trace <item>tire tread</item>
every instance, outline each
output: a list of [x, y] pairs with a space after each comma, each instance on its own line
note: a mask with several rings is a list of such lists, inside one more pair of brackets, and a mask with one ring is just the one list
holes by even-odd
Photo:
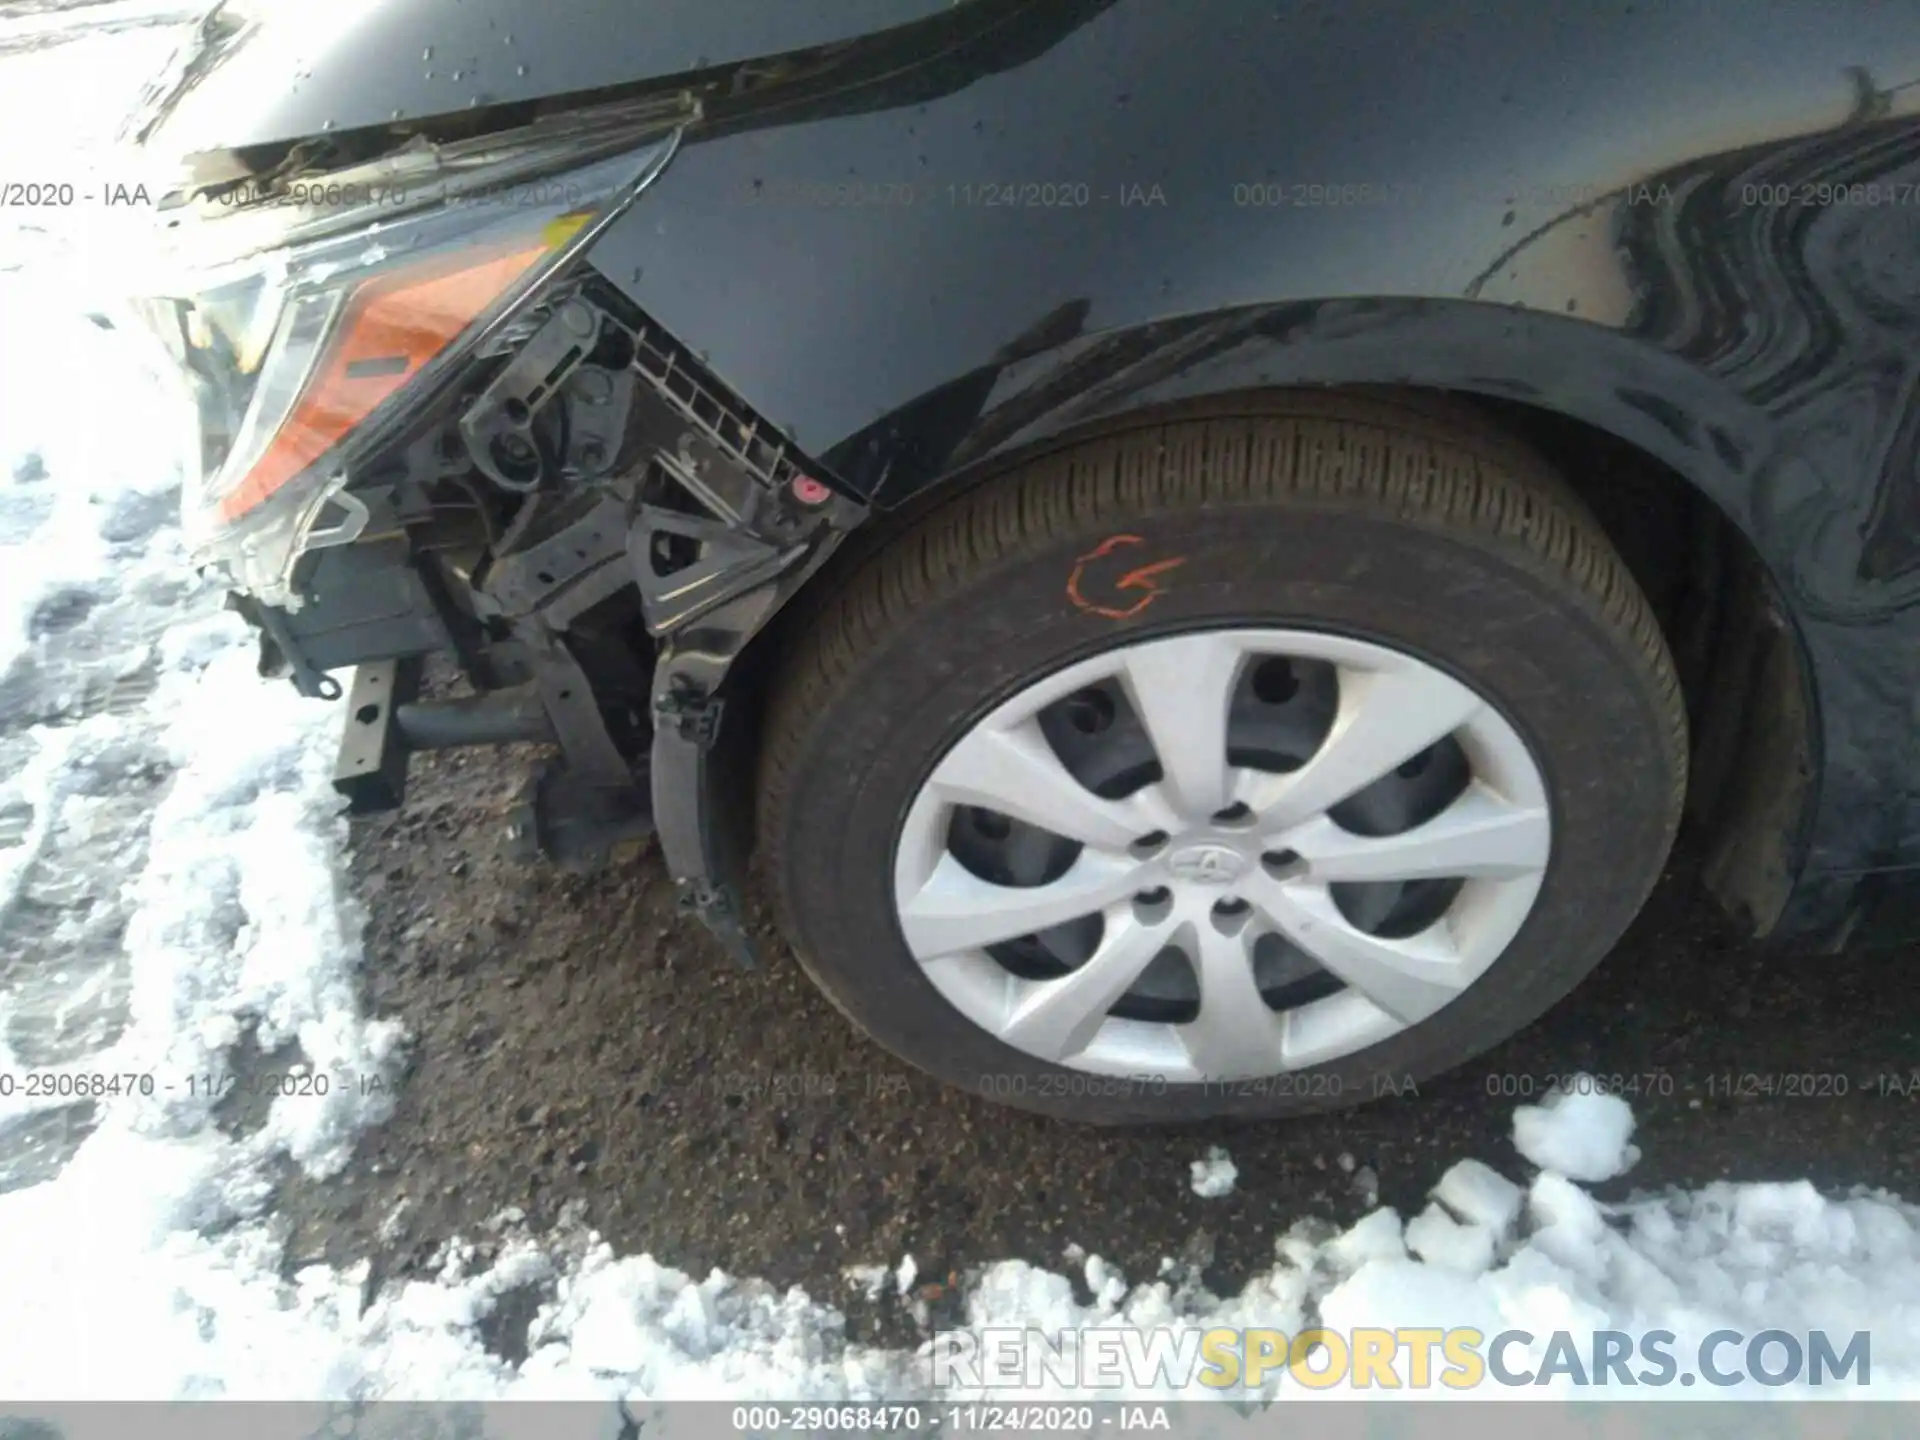
[[[1517, 549], [1570, 583], [1609, 629], [1629, 640], [1652, 684], [1673, 761], [1673, 834], [1686, 785], [1687, 723], [1679, 679], [1654, 612], [1604, 532], [1565, 483], [1530, 449], [1466, 411], [1436, 404], [1331, 395], [1245, 399], [1224, 413], [1181, 415], [1072, 443], [955, 496], [833, 584], [816, 586], [775, 686], [760, 761], [761, 861], [778, 876], [786, 796], [814, 725], [827, 700], [885, 640], [927, 604], [1048, 537], [1148, 510], [1271, 502], [1383, 510], [1412, 523]], [[783, 924], [792, 921], [783, 892], [779, 898]]]

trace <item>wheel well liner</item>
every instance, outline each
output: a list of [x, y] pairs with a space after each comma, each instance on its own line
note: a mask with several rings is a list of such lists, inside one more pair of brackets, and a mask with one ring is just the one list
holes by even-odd
[[1816, 796], [1818, 734], [1811, 666], [1771, 577], [1750, 540], [1708, 496], [1658, 459], [1598, 427], [1515, 401], [1474, 401], [1543, 453], [1578, 493], [1610, 537], [1655, 610], [1681, 678], [1692, 737], [1686, 831], [1699, 856], [1702, 879], [1725, 911], [1746, 931], [1764, 937], [1780, 920], [1799, 870]]

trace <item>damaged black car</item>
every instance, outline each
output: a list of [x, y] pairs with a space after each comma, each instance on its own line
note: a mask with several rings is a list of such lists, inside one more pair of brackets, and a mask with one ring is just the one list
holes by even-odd
[[[153, 89], [128, 132], [162, 197], [138, 309], [179, 383], [194, 562], [224, 575], [273, 672], [343, 716], [337, 785], [358, 810], [402, 805], [411, 753], [528, 740], [548, 746], [504, 842], [560, 864], [598, 864], [652, 835], [684, 898], [740, 963], [768, 960], [742, 923], [743, 890], [757, 874], [800, 961], [852, 1022], [913, 1065], [999, 1101], [1099, 1123], [1283, 1115], [1362, 1101], [1475, 1056], [1540, 1016], [1600, 962], [1644, 903], [1685, 821], [1710, 889], [1748, 932], [1814, 947], [1920, 933], [1920, 87], [1920, 15], [1893, 7], [1788, 2], [1729, 23], [1705, 7], [1249, 5], [1237, 0], [905, 0], [759, 6], [729, 0], [388, 0], [349, 16], [221, 5]], [[426, 663], [458, 667], [458, 694], [422, 691]]]

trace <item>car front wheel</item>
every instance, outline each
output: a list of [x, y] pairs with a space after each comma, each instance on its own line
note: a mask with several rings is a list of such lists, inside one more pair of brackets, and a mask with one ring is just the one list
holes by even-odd
[[1177, 414], [1070, 445], [956, 496], [836, 579], [803, 620], [777, 682], [762, 759], [759, 846], [802, 963], [851, 1019], [906, 1061], [990, 1098], [1070, 1118], [1119, 1122], [1291, 1113], [1355, 1102], [1461, 1062], [1529, 1023], [1591, 970], [1635, 914], [1666, 859], [1685, 786], [1685, 720], [1673, 667], [1648, 606], [1602, 532], [1540, 458], [1467, 413], [1369, 398], [1271, 396]]

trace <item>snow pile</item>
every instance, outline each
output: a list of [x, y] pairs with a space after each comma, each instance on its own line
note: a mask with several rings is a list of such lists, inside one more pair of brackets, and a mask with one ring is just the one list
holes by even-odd
[[[0, 291], [11, 332], [43, 337], [44, 350], [0, 354], [0, 383], [14, 414], [35, 417], [39, 438], [0, 434], [0, 812], [16, 818], [0, 857], [0, 928], [9, 962], [0, 1004], [0, 1074], [0, 1249], [9, 1302], [0, 1302], [0, 1395], [191, 1393], [204, 1332], [257, 1323], [191, 1297], [228, 1295], [268, 1252], [263, 1232], [242, 1227], [210, 1241], [205, 1233], [260, 1216], [280, 1156], [324, 1175], [344, 1164], [358, 1129], [382, 1117], [391, 1097], [360, 1082], [396, 1073], [398, 1031], [356, 1015], [354, 981], [360, 922], [336, 878], [344, 828], [328, 780], [335, 713], [256, 677], [252, 639], [215, 590], [192, 579], [170, 520], [178, 479], [171, 456], [129, 448], [123, 436], [160, 433], [154, 384], [110, 331], [42, 309], [11, 280]], [[264, 1051], [292, 1047], [332, 1083], [327, 1094], [277, 1096], [261, 1129], [238, 1141], [218, 1131], [209, 1086], [248, 1029]], [[71, 411], [115, 395], [117, 426]], [[56, 1180], [22, 1185], [66, 1158]], [[76, 1133], [86, 1137], [69, 1160], [58, 1152]]]
[[[1881, 1193], [1826, 1200], [1809, 1183], [1710, 1186], [1699, 1192], [1640, 1198], [1618, 1207], [1603, 1206], [1563, 1175], [1548, 1171], [1535, 1178], [1513, 1223], [1501, 1223], [1519, 1192], [1487, 1183], [1487, 1174], [1455, 1167], [1436, 1193], [1442, 1198], [1404, 1228], [1392, 1211], [1377, 1211], [1326, 1249], [1341, 1277], [1317, 1306], [1327, 1325], [1472, 1325], [1491, 1335], [1507, 1329], [1586, 1336], [1599, 1329], [1670, 1329], [1678, 1338], [1676, 1353], [1687, 1356], [1714, 1330], [1871, 1331], [1874, 1398], [1920, 1394], [1920, 1210]], [[1537, 1367], [1544, 1346], [1536, 1345], [1526, 1363]], [[1783, 1394], [1752, 1385], [1744, 1393]]]
[[1639, 1150], [1628, 1142], [1635, 1124], [1630, 1105], [1621, 1097], [1592, 1090], [1557, 1089], [1541, 1106], [1520, 1106], [1514, 1114], [1513, 1141], [1522, 1155], [1535, 1164], [1575, 1180], [1597, 1182], [1620, 1176], [1638, 1162]]
[[1203, 1198], [1221, 1198], [1232, 1193], [1238, 1177], [1238, 1171], [1226, 1150], [1218, 1146], [1211, 1146], [1205, 1157], [1190, 1163], [1190, 1187], [1193, 1193]]
[[[971, 1328], [1026, 1327], [1039, 1337], [1135, 1330], [1269, 1327], [1293, 1335], [1307, 1328], [1477, 1327], [1488, 1338], [1509, 1330], [1529, 1331], [1537, 1341], [1506, 1348], [1510, 1368], [1537, 1372], [1554, 1331], [1569, 1332], [1585, 1355], [1594, 1331], [1673, 1330], [1672, 1352], [1687, 1370], [1704, 1337], [1717, 1330], [1824, 1330], [1841, 1342], [1860, 1329], [1872, 1334], [1871, 1398], [1913, 1398], [1920, 1387], [1920, 1210], [1879, 1192], [1825, 1199], [1806, 1183], [1730, 1185], [1603, 1206], [1562, 1174], [1543, 1172], [1524, 1190], [1477, 1161], [1462, 1161], [1445, 1174], [1428, 1207], [1408, 1223], [1391, 1209], [1378, 1209], [1342, 1233], [1305, 1221], [1277, 1243], [1277, 1264], [1231, 1299], [1209, 1295], [1190, 1274], [1128, 1287], [1106, 1266], [1086, 1277], [1097, 1298], [1082, 1306], [1067, 1278], [1017, 1261], [989, 1267], [970, 1293], [966, 1321]], [[1562, 1375], [1534, 1387], [1418, 1392], [1426, 1398], [1583, 1395], [1613, 1399], [1834, 1394], [1755, 1382], [1697, 1392], [1664, 1387], [1580, 1392]], [[1161, 1383], [1100, 1391], [1097, 1398], [1311, 1398], [1282, 1374], [1269, 1378], [1256, 1394], [1173, 1390]], [[1074, 1388], [1048, 1385], [1042, 1373], [1036, 1394], [1065, 1398]]]
[[879, 1399], [915, 1392], [913, 1356], [846, 1345], [839, 1312], [816, 1305], [798, 1287], [781, 1293], [759, 1281], [738, 1282], [717, 1271], [698, 1282], [645, 1256], [617, 1259], [606, 1245], [592, 1241], [561, 1279], [558, 1302], [543, 1309], [529, 1333], [531, 1352], [517, 1379], [518, 1394], [577, 1396], [596, 1393], [635, 1404], [680, 1399]]

